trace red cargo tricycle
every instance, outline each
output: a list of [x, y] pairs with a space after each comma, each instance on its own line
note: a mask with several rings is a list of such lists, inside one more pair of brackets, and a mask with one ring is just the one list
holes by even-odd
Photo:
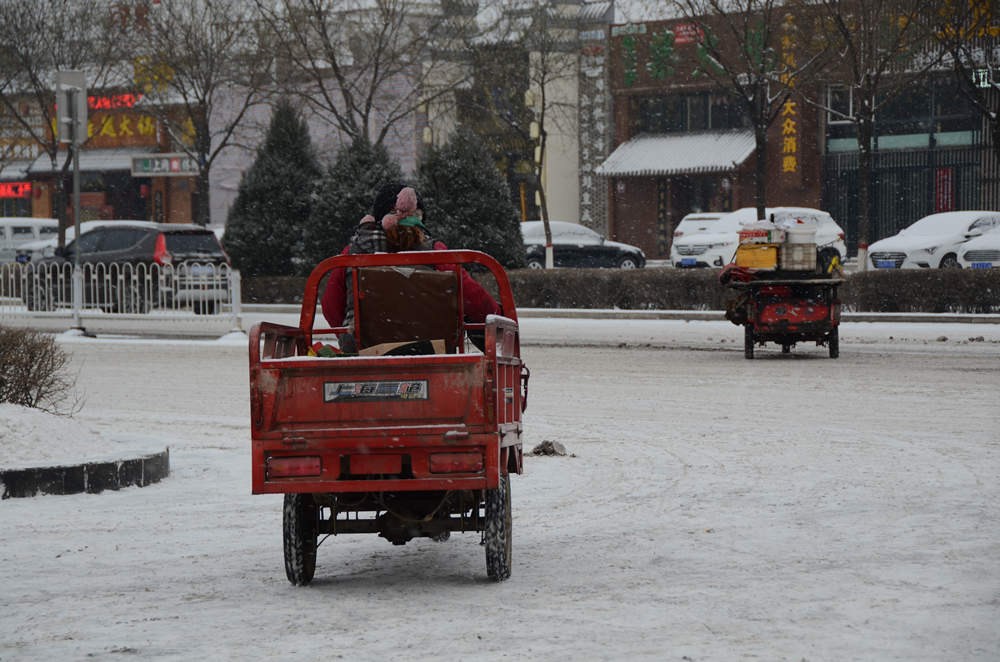
[[[264, 322], [253, 325], [249, 338], [252, 433], [252, 493], [283, 493], [283, 559], [289, 582], [306, 585], [314, 576], [319, 535], [376, 534], [399, 546], [418, 536], [444, 540], [453, 532], [481, 532], [489, 579], [500, 582], [511, 575], [511, 502], [509, 474], [522, 472], [522, 414], [526, 405], [529, 373], [521, 359], [516, 311], [506, 272], [493, 258], [475, 251], [430, 251], [409, 253], [335, 256], [321, 263], [308, 278], [298, 328]], [[314, 328], [319, 288], [325, 276], [341, 266], [350, 269], [355, 316], [353, 328]], [[489, 316], [483, 324], [467, 323], [463, 314], [462, 265], [482, 265], [495, 279], [504, 316]], [[342, 333], [353, 333], [359, 350], [357, 355], [337, 354], [331, 343]], [[483, 349], [473, 348], [473, 337]]]
[[839, 358], [840, 301], [838, 297], [838, 288], [845, 280], [827, 274], [810, 272], [749, 270], [727, 268], [719, 275], [725, 286], [740, 291], [740, 296], [729, 305], [725, 317], [735, 324], [744, 326], [744, 354], [746, 359], [754, 359], [754, 346], [772, 342], [780, 345], [783, 353], [787, 353], [799, 342], [815, 342], [817, 346], [827, 346], [830, 358]]

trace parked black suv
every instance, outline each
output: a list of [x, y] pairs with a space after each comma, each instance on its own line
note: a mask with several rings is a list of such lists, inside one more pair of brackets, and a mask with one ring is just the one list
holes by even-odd
[[57, 305], [72, 305], [71, 275], [77, 247], [81, 250], [80, 261], [84, 268], [85, 302], [98, 305], [109, 312], [145, 313], [155, 306], [170, 308], [191, 305], [196, 313], [214, 313], [216, 302], [227, 300], [228, 279], [218, 277], [228, 272], [229, 260], [215, 234], [204, 227], [184, 224], [163, 224], [140, 221], [119, 221], [98, 227], [85, 233], [52, 256], [26, 264], [28, 281], [25, 291], [25, 302], [30, 310], [52, 310]]

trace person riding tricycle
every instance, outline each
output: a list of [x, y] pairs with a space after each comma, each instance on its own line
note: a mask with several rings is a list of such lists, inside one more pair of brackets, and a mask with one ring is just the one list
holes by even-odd
[[[509, 474], [522, 472], [522, 413], [526, 407], [528, 371], [521, 360], [517, 316], [506, 272], [492, 257], [475, 251], [428, 250], [422, 226], [409, 193], [400, 187], [386, 195], [392, 204], [380, 223], [366, 216], [351, 248], [365, 236], [376, 249], [384, 238], [388, 252], [347, 249], [317, 266], [308, 279], [298, 328], [264, 322], [254, 325], [250, 334], [253, 493], [284, 493], [283, 538], [286, 575], [294, 585], [307, 584], [314, 576], [319, 535], [375, 533], [399, 546], [418, 536], [444, 540], [453, 532], [479, 532], [486, 550], [487, 576], [499, 582], [511, 576], [511, 502]], [[494, 277], [499, 304], [461, 266], [478, 264]], [[329, 328], [314, 328], [319, 287], [324, 278], [328, 280], [322, 302]]]

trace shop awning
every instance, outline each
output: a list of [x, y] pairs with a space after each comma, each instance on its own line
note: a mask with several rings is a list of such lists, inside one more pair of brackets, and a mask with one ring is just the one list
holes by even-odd
[[[80, 154], [80, 172], [131, 172], [132, 157], [154, 154], [150, 147], [120, 147], [118, 148], [96, 148], [92, 149], [82, 148]], [[29, 169], [29, 174], [49, 174], [53, 172], [52, 164], [48, 154], [42, 154], [33, 161]], [[60, 151], [57, 160], [56, 170], [61, 170], [66, 157], [66, 151]]]
[[0, 172], [0, 182], [24, 181], [27, 177], [27, 170], [32, 162], [28, 160], [9, 161]]
[[735, 130], [683, 133], [677, 134], [641, 134], [618, 147], [594, 172], [599, 175], [620, 177], [663, 176], [685, 174], [699, 174], [731, 171], [739, 166], [754, 152], [755, 144], [753, 131]]

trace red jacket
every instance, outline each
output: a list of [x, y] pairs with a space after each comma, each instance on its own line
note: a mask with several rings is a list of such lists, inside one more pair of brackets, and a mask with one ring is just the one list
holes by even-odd
[[[484, 323], [487, 315], [502, 315], [502, 310], [487, 291], [462, 268], [463, 307], [465, 316], [475, 323]], [[340, 267], [331, 271], [321, 302], [323, 316], [332, 328], [342, 326], [346, 310], [346, 268]], [[438, 240], [434, 245], [434, 250], [447, 250], [446, 246]], [[436, 270], [446, 271], [451, 269], [450, 265], [435, 265]], [[349, 247], [345, 247], [340, 255], [348, 254]]]

